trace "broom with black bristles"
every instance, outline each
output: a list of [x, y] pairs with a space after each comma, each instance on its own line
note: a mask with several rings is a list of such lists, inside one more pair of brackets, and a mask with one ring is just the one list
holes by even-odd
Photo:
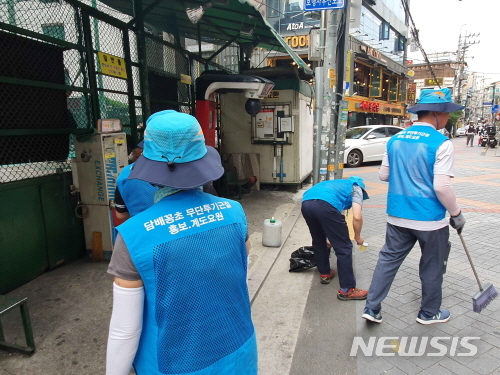
[[468, 250], [464, 240], [461, 234], [463, 227], [459, 227], [457, 231], [465, 251], [474, 274], [476, 279], [479, 286], [480, 291], [472, 297], [473, 303], [473, 311], [479, 313], [494, 299], [498, 296], [498, 293], [493, 285], [490, 283], [485, 284], [483, 288], [477, 273], [474, 266]]

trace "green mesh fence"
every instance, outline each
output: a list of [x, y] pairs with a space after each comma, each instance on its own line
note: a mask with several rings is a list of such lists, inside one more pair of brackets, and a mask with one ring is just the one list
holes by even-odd
[[2, 183], [43, 176], [70, 170], [69, 158], [72, 154], [72, 145], [70, 133], [92, 126], [88, 80], [88, 73], [81, 48], [83, 37], [79, 10], [65, 3], [46, 1], [9, 1], [0, 5], [0, 179]]
[[[209, 62], [200, 59], [179, 46], [173, 36], [145, 24], [145, 43], [142, 50], [135, 29], [126, 25], [132, 18], [97, 2], [83, 1], [89, 7], [82, 7], [63, 0], [2, 0], [0, 6], [0, 181], [4, 183], [54, 174], [70, 170], [70, 158], [75, 156], [71, 133], [91, 133], [99, 118], [116, 118], [123, 122], [130, 149], [141, 139], [147, 114], [166, 109], [173, 109], [187, 113], [194, 113], [193, 85], [181, 82], [181, 75], [190, 76], [193, 84], [205, 69], [238, 73], [239, 46], [231, 45]], [[97, 51], [118, 58], [127, 65], [128, 78], [105, 75]], [[144, 51], [147, 65], [141, 65], [139, 57], [140, 51]], [[223, 42], [212, 44], [217, 51]], [[210, 57], [213, 51], [205, 53], [204, 58]], [[123, 39], [128, 36], [128, 45]]]

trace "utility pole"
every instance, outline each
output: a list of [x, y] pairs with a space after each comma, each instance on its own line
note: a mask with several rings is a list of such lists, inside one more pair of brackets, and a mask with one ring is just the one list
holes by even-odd
[[[314, 135], [313, 164], [313, 186], [322, 180], [320, 176], [321, 157], [323, 140], [323, 133], [322, 129], [324, 101], [325, 96], [324, 93], [324, 66], [318, 66], [315, 70], [315, 89], [316, 87], [315, 98], [314, 127], [315, 132]], [[321, 10], [319, 53], [320, 53], [320, 60], [324, 62], [325, 60], [325, 46], [327, 23], [326, 10]]]
[[[322, 74], [316, 74], [317, 91], [322, 98], [317, 96], [317, 100], [315, 117], [316, 127], [313, 168], [313, 183], [342, 177], [343, 157], [343, 141], [347, 124], [347, 116], [344, 122], [340, 122], [346, 126], [337, 126], [339, 119], [339, 97], [343, 98], [345, 60], [346, 44], [344, 40], [348, 36], [349, 14], [350, 0], [334, 0], [335, 8], [322, 11], [321, 31], [325, 30]], [[341, 34], [341, 49], [337, 57], [339, 33]], [[320, 92], [320, 82], [322, 78], [323, 88]], [[347, 12], [342, 19], [342, 12]], [[339, 27], [340, 23], [344, 27]], [[338, 145], [341, 140], [342, 144]]]
[[[462, 42], [462, 37], [460, 32], [457, 54], [458, 69], [458, 73], [455, 78], [455, 82], [458, 82], [457, 89], [457, 93], [455, 96], [455, 103], [462, 105], [461, 93], [462, 83], [464, 79], [464, 75], [465, 61], [466, 50], [471, 46], [480, 42], [481, 41], [476, 41], [468, 42], [466, 38], [479, 37], [480, 33], [476, 34], [469, 34], [464, 36], [463, 45]], [[456, 124], [454, 124], [452, 130], [452, 134], [455, 134], [456, 130]]]
[[341, 10], [335, 9], [333, 10], [327, 10], [325, 14], [327, 21], [324, 62], [323, 63], [323, 78], [324, 106], [322, 110], [321, 145], [319, 168], [320, 176], [320, 181], [334, 179], [334, 177], [330, 170], [332, 167], [330, 163], [330, 150], [334, 141], [335, 135], [335, 122], [337, 118], [337, 98], [336, 91], [337, 69], [336, 64], [337, 52], [338, 23]]
[[328, 164], [329, 178], [331, 180], [331, 169], [333, 169], [333, 179], [342, 179], [343, 175], [344, 159], [345, 137], [348, 119], [348, 103], [344, 99], [344, 92], [349, 89], [345, 83], [350, 81], [351, 67], [352, 62], [350, 58], [348, 60], [349, 40], [350, 4], [350, 0], [345, 0], [345, 7], [343, 13], [341, 28], [341, 36], [339, 40], [339, 55], [337, 56], [338, 68], [336, 91], [336, 96], [339, 101], [337, 108], [337, 116], [334, 122], [335, 136], [332, 150], [332, 143], [330, 143], [330, 159]]

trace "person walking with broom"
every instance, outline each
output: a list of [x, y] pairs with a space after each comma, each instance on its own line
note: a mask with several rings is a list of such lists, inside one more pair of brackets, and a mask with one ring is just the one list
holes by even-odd
[[[454, 153], [452, 141], [437, 131], [444, 128], [451, 112], [465, 108], [453, 103], [449, 89], [445, 88], [438, 90], [424, 89], [421, 93], [419, 103], [407, 110], [418, 115], [418, 121], [389, 140], [379, 176], [382, 181], [388, 181], [387, 214], [386, 242], [380, 253], [368, 294], [363, 318], [378, 323], [382, 323], [381, 304], [387, 295], [398, 269], [417, 241], [422, 249], [419, 270], [422, 288], [422, 298], [420, 310], [416, 318], [417, 323], [425, 324], [444, 323], [450, 319], [450, 311], [441, 308], [444, 264], [449, 252], [449, 225], [461, 232], [465, 223], [465, 219], [457, 202], [450, 180], [454, 175]], [[445, 218], [446, 210], [452, 215], [449, 220]]]

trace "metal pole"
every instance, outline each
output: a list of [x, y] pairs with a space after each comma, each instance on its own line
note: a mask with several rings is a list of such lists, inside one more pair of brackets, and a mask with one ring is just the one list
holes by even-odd
[[324, 98], [323, 94], [324, 90], [323, 83], [323, 67], [315, 68], [316, 103], [314, 116], [315, 118], [314, 130], [315, 128], [313, 163], [313, 185], [317, 184], [320, 180], [320, 175], [319, 171], [320, 165], [321, 141], [322, 127], [322, 113], [324, 105]]
[[137, 145], [139, 139], [137, 129], [136, 109], [135, 105], [134, 88], [134, 84], [132, 66], [132, 61], [130, 51], [130, 42], [129, 38], [128, 29], [122, 29], [123, 39], [124, 57], [126, 69], [127, 77], [127, 89], [129, 109], [130, 128], [133, 145]]
[[[327, 19], [329, 12], [321, 9], [320, 34], [320, 41], [319, 45], [320, 59], [323, 66], [315, 68], [316, 103], [315, 110], [315, 129], [313, 157], [313, 186], [326, 178], [321, 178], [321, 174], [326, 174], [326, 162], [322, 164], [322, 154], [321, 150], [327, 147], [323, 129], [323, 113], [325, 106], [325, 80], [324, 73], [326, 41]], [[324, 164], [323, 168], [325, 172], [320, 174], [321, 165]]]
[[495, 126], [495, 114], [493, 113], [493, 109], [495, 105], [495, 99], [496, 83], [493, 83], [492, 103], [492, 109], [491, 114], [492, 126], [496, 127]]
[[17, 26], [16, 21], [15, 10], [16, 0], [7, 0], [7, 8], [8, 18], [8, 22], [10, 25]]
[[92, 33], [91, 28], [90, 17], [87, 12], [82, 10], [82, 26], [84, 34], [85, 46], [86, 51], [85, 52], [87, 67], [88, 65], [89, 84], [91, 92], [91, 106], [93, 119], [92, 120], [93, 126], [97, 126], [97, 121], [100, 117], [100, 109], [99, 105], [96, 75], [96, 69], [94, 59], [94, 53], [92, 39]]
[[324, 76], [324, 89], [326, 101], [324, 108], [325, 112], [323, 118], [322, 139], [324, 143], [322, 148], [320, 170], [321, 179], [334, 180], [334, 168], [335, 166], [331, 150], [333, 151], [336, 128], [335, 124], [338, 116], [337, 110], [336, 83], [337, 78], [336, 55], [338, 31], [338, 19], [341, 11], [336, 9], [329, 12], [328, 21], [326, 46], [325, 51]]
[[351, 82], [351, 61], [347, 59], [349, 47], [349, 32], [350, 10], [350, 0], [345, 0], [345, 7], [343, 11], [343, 17], [344, 21], [341, 39], [340, 40], [340, 53], [338, 57], [338, 70], [337, 95], [340, 102], [336, 124], [336, 131], [333, 156], [334, 173], [334, 179], [343, 179], [343, 166], [345, 142], [345, 135], [347, 127], [348, 114], [347, 109], [347, 102], [343, 99], [345, 90], [352, 90], [346, 86], [346, 82]]
[[[151, 114], [149, 90], [149, 79], [147, 59], [146, 34], [144, 27], [144, 21], [142, 16], [136, 24], [137, 46], [137, 51], [140, 68], [139, 73], [142, 109], [142, 120], [144, 124]], [[134, 17], [136, 17], [142, 13], [142, 0], [134, 0]]]
[[[93, 30], [94, 42], [94, 47], [96, 51], [100, 51], [100, 46], [99, 27], [99, 23], [98, 19], [93, 16], [92, 17]], [[97, 87], [99, 90], [99, 105], [104, 107], [105, 109], [106, 107], [104, 101], [105, 100], [104, 96], [104, 92], [100, 91], [100, 89], [103, 89], [103, 79], [101, 74], [97, 74]], [[91, 3], [92, 8], [97, 9], [97, 0], [92, 0]]]

